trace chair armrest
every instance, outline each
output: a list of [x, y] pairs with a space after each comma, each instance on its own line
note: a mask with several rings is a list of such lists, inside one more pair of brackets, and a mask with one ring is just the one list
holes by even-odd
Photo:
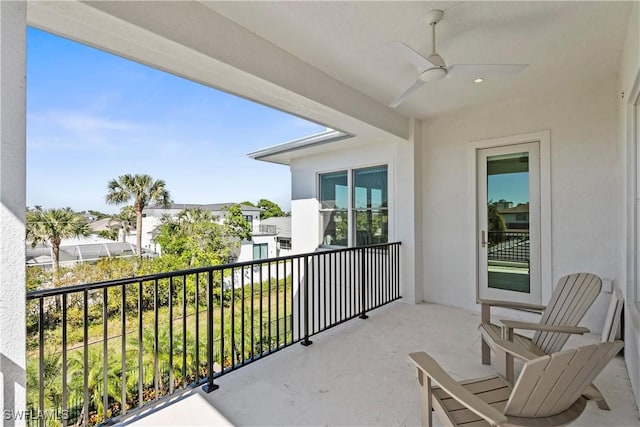
[[522, 346], [510, 341], [504, 340], [497, 340], [492, 343], [496, 346], [495, 347], [521, 360], [526, 361], [532, 360], [542, 356], [540, 356], [531, 352]]
[[416, 352], [408, 355], [413, 362], [424, 374], [435, 382], [454, 399], [473, 412], [493, 425], [500, 425], [506, 423], [507, 419], [505, 415], [478, 397], [474, 395], [455, 381], [447, 372], [443, 370], [439, 364], [425, 352]]
[[504, 329], [518, 329], [538, 331], [547, 332], [558, 333], [581, 334], [588, 333], [591, 331], [587, 328], [578, 326], [558, 325], [552, 325], [506, 320], [498, 320], [497, 324]]
[[492, 300], [482, 299], [478, 299], [479, 303], [484, 306], [508, 308], [520, 310], [528, 310], [532, 311], [541, 312], [545, 310], [547, 306], [537, 304], [533, 304], [517, 302], [506, 301]]

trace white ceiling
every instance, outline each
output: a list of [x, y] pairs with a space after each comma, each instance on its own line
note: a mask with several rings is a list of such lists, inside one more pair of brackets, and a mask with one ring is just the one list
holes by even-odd
[[431, 34], [424, 18], [429, 9], [445, 10], [445, 16], [437, 28], [438, 51], [448, 64], [473, 63], [499, 63], [530, 64], [526, 71], [517, 76], [488, 79], [480, 85], [464, 79], [447, 79], [429, 83], [397, 109], [408, 117], [424, 118], [457, 109], [529, 96], [537, 93], [569, 88], [586, 90], [602, 80], [614, 76], [618, 69], [631, 3], [627, 2], [301, 2], [259, 2], [204, 2], [206, 6], [332, 77], [386, 105], [415, 81], [417, 70], [387, 44], [393, 41], [401, 41], [426, 56], [430, 52]]

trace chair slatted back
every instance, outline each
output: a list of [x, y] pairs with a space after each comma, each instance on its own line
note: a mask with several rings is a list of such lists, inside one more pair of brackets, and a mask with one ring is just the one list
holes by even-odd
[[[599, 294], [602, 286], [602, 281], [598, 276], [588, 273], [575, 273], [561, 278], [555, 288], [548, 306], [543, 315], [540, 324], [577, 326]], [[544, 352], [548, 354], [558, 351], [564, 346], [570, 335], [566, 334], [537, 331], [534, 336], [532, 342]]]
[[508, 416], [525, 417], [544, 417], [556, 415], [571, 407], [607, 364], [620, 350], [624, 345], [622, 341], [616, 341], [595, 344], [574, 349], [566, 350], [532, 360], [525, 364], [515, 384], [510, 398], [505, 407], [504, 413]]
[[624, 301], [619, 289], [614, 289], [613, 293], [612, 293], [609, 307], [602, 332], [602, 342], [615, 340], [620, 321], [621, 313]]

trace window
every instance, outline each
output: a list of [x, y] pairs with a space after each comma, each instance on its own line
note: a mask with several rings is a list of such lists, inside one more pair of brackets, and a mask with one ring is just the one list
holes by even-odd
[[264, 259], [268, 258], [268, 244], [266, 243], [262, 243], [260, 244], [254, 244], [253, 247], [253, 259], [255, 260]]
[[291, 249], [291, 240], [289, 239], [280, 239], [278, 240], [280, 247], [280, 249], [284, 249], [289, 250]]
[[320, 193], [322, 237], [321, 244], [329, 246], [344, 246], [353, 245], [358, 246], [388, 242], [388, 199], [387, 166], [377, 166], [349, 171], [343, 171], [320, 175]]
[[517, 213], [516, 216], [516, 220], [521, 221], [528, 221], [528, 214], [526, 213]]
[[320, 175], [320, 194], [322, 234], [322, 244], [336, 246], [348, 246], [348, 175], [346, 171]]
[[252, 225], [253, 220], [253, 216], [251, 215], [243, 215], [243, 219], [251, 225]]

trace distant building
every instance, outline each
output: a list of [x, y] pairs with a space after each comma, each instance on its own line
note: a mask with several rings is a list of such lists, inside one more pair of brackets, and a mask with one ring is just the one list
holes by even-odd
[[502, 210], [512, 208], [513, 206], [513, 202], [507, 201], [503, 199], [502, 199], [498, 201], [494, 203], [494, 204], [498, 210]]
[[[251, 225], [252, 235], [251, 240], [243, 241], [235, 258], [229, 261], [243, 262], [260, 259], [271, 258], [291, 254], [291, 219], [287, 217], [270, 218], [261, 222], [260, 215], [263, 209], [253, 206], [241, 204], [240, 206], [244, 219]], [[210, 212], [222, 224], [227, 210], [233, 203], [195, 204], [179, 204], [175, 203], [166, 208], [159, 206], [151, 206], [143, 209], [142, 228], [142, 247], [154, 252], [161, 253], [161, 248], [155, 241], [158, 229], [161, 224], [163, 216], [175, 217], [186, 209], [200, 209]], [[135, 243], [137, 230], [132, 230], [126, 240]]]
[[261, 221], [258, 227], [258, 231], [253, 233], [251, 245], [243, 245], [237, 261], [243, 261], [286, 256], [292, 254], [291, 245], [291, 217], [273, 217]]
[[[505, 209], [500, 209], [498, 206], [498, 210], [505, 220], [506, 226], [508, 230], [529, 230], [529, 203], [521, 203], [514, 207], [510, 207]], [[511, 202], [508, 203], [512, 204]]]

